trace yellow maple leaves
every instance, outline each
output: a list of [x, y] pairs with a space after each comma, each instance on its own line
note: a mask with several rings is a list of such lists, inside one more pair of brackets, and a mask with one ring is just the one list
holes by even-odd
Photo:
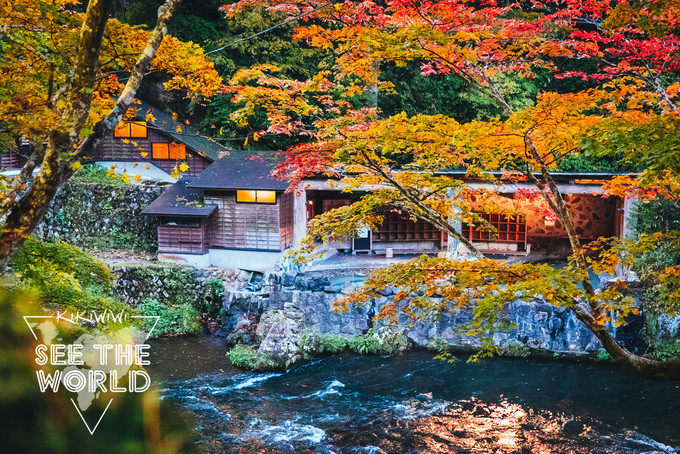
[[[5, 130], [14, 136], [29, 135], [35, 143], [43, 142], [46, 133], [55, 127], [61, 111], [65, 107], [64, 100], [56, 96], [54, 101], [47, 100], [49, 94], [56, 95], [71, 69], [83, 15], [73, 8], [74, 0], [16, 0], [7, 8], [0, 8], [0, 22], [7, 27], [3, 34], [3, 57], [0, 61], [0, 115], [3, 119]], [[109, 113], [115, 102], [112, 97], [119, 96], [123, 86], [118, 79], [132, 69], [149, 36], [149, 31], [111, 19], [108, 23], [99, 61], [97, 84], [92, 93], [93, 97], [89, 118], [82, 132], [83, 137], [93, 130], [93, 125]], [[221, 88], [222, 82], [212, 63], [206, 59], [202, 50], [195, 44], [182, 42], [172, 36], [166, 36], [152, 61], [150, 70], [168, 74], [167, 90], [185, 89], [190, 97], [199, 93], [210, 97]], [[155, 121], [153, 115], [149, 113], [146, 121]]]

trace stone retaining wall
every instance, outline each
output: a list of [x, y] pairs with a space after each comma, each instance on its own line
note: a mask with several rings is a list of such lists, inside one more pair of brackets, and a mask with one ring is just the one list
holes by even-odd
[[225, 288], [231, 288], [235, 289], [244, 287], [248, 273], [237, 270], [214, 268], [201, 269], [188, 266], [162, 263], [142, 264], [116, 265], [112, 268], [117, 277], [114, 287], [115, 294], [129, 305], [135, 306], [146, 298], [155, 299], [162, 303], [167, 304], [176, 303], [178, 299], [192, 304], [196, 304], [204, 297], [209, 280], [214, 279], [221, 280]]
[[[343, 312], [334, 311], [334, 303], [344, 294], [355, 290], [357, 284], [349, 284], [343, 289], [333, 285], [328, 276], [318, 273], [309, 274], [271, 276], [269, 280], [276, 283], [266, 297], [262, 297], [258, 303], [263, 311], [254, 337], [250, 321], [243, 319], [238, 326], [250, 330], [250, 337], [236, 333], [231, 337], [240, 342], [245, 338], [258, 346], [252, 349], [254, 354], [267, 359], [264, 363], [286, 367], [314, 353], [308, 339], [311, 336], [322, 337], [340, 337], [350, 341], [366, 334], [370, 327], [374, 336], [388, 336], [406, 338], [403, 348], [417, 348], [470, 350], [480, 346], [480, 340], [465, 334], [464, 324], [472, 319], [470, 311], [451, 308], [435, 321], [413, 321], [404, 313], [399, 314], [395, 324], [374, 317], [396, 292], [388, 288], [382, 291], [380, 296], [362, 307]], [[502, 354], [524, 356], [532, 353], [553, 354], [574, 356], [595, 354], [602, 348], [599, 340], [567, 309], [536, 300], [532, 302], [517, 301], [506, 306], [506, 315], [514, 327], [508, 330], [492, 333], [492, 340]], [[614, 331], [618, 339], [629, 349], [640, 354], [645, 353], [646, 345], [641, 336], [643, 321], [641, 317]]]
[[71, 182], [62, 186], [52, 202], [44, 218], [35, 231], [35, 236], [44, 241], [63, 241], [76, 246], [97, 249], [118, 249], [151, 252], [155, 252], [157, 248], [156, 222], [154, 217], [141, 215], [141, 211], [162, 193], [167, 185], [151, 183], [130, 184], [122, 186], [76, 182]]
[[[338, 335], [348, 338], [363, 334], [371, 325], [388, 325], [388, 321], [374, 320], [374, 315], [380, 311], [381, 307], [389, 302], [394, 292], [390, 289], [383, 290], [383, 295], [362, 308], [352, 308], [347, 312], [337, 312], [333, 310], [334, 302], [346, 293], [350, 292], [355, 288], [351, 286], [338, 292], [329, 291], [329, 280], [323, 276], [314, 277], [302, 275], [296, 278], [293, 286], [283, 286], [270, 294], [266, 307], [271, 310], [284, 310], [284, 304], [300, 312], [305, 327], [323, 335]], [[532, 302], [518, 301], [507, 306], [507, 316], [517, 327], [504, 332], [498, 332], [493, 335], [494, 343], [502, 348], [508, 344], [521, 343], [529, 348], [561, 353], [584, 354], [599, 350], [601, 344], [590, 331], [576, 319], [572, 312], [540, 301]], [[406, 313], [399, 314], [397, 318], [398, 325], [405, 333], [414, 346], [428, 347], [438, 340], [455, 347], [473, 347], [478, 345], [478, 340], [460, 333], [460, 327], [471, 319], [469, 311], [451, 308], [437, 322], [411, 321]]]

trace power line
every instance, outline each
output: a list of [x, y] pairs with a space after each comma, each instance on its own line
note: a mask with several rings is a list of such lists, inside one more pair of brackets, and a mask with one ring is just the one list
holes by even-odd
[[289, 23], [298, 20], [315, 12], [323, 8], [332, 4], [334, 2], [329, 2], [315, 8], [311, 10], [294, 17], [286, 20], [266, 29], [244, 38], [239, 39], [219, 48], [206, 52], [205, 55], [211, 54], [228, 48], [233, 46], [241, 42], [249, 40], [269, 32]]

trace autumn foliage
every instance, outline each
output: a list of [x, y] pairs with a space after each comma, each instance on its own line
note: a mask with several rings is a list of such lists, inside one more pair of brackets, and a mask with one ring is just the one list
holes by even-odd
[[[37, 146], [43, 143], [49, 130], [55, 126], [65, 102], [59, 92], [70, 73], [83, 16], [76, 0], [59, 0], [55, 2], [27, 1], [4, 2], [0, 7], [0, 21], [3, 25], [2, 40], [3, 58], [0, 62], [0, 117], [2, 121], [1, 139], [6, 146], [14, 147], [17, 137], [23, 137]], [[92, 89], [93, 100], [89, 116], [82, 133], [85, 137], [96, 123], [108, 114], [115, 102], [113, 97], [118, 96], [139, 55], [146, 45], [151, 32], [110, 19], [107, 25], [99, 58], [96, 82]], [[169, 90], [184, 90], [188, 96], [213, 96], [221, 86], [221, 80], [215, 71], [212, 63], [206, 60], [200, 47], [191, 43], [184, 43], [171, 36], [166, 36], [147, 70], [166, 74], [164, 86]]]
[[[599, 339], [609, 354], [639, 373], [654, 378], [680, 378], [680, 362], [659, 363], [630, 353], [613, 338], [610, 329], [638, 310], [624, 294], [625, 282], [618, 280], [605, 291], [595, 291], [587, 269], [618, 273], [636, 250], [618, 239], [601, 239], [586, 246], [579, 239], [563, 197], [552, 176], [566, 157], [585, 155], [613, 158], [640, 170], [608, 183], [610, 194], [628, 197], [679, 199], [677, 144], [680, 55], [679, 2], [673, 1], [644, 2], [587, 0], [542, 1], [508, 4], [459, 0], [429, 1], [395, 0], [389, 2], [245, 0], [223, 7], [230, 16], [255, 5], [296, 16], [306, 14], [294, 37], [310, 46], [335, 51], [335, 63], [304, 82], [277, 77], [278, 67], [262, 66], [240, 71], [227, 89], [241, 108], [232, 118], [244, 124], [265, 112], [270, 125], [252, 136], [253, 141], [265, 134], [285, 134], [301, 142], [285, 152], [287, 160], [274, 171], [297, 186], [308, 176], [323, 174], [342, 181], [346, 190], [372, 190], [356, 204], [326, 213], [312, 222], [303, 250], [313, 252], [316, 238], [329, 239], [350, 233], [360, 224], [375, 226], [381, 222], [380, 209], [388, 206], [435, 225], [465, 246], [473, 261], [423, 257], [379, 271], [360, 292], [346, 299], [345, 303], [362, 304], [387, 284], [403, 289], [392, 311], [432, 316], [452, 305], [471, 308], [475, 315], [473, 332], [488, 333], [502, 327], [503, 306], [513, 300], [537, 298], [569, 308]], [[479, 205], [470, 204], [471, 188], [439, 171], [464, 168], [468, 176], [492, 182], [520, 182], [534, 185], [523, 197], [540, 199], [567, 232], [573, 254], [567, 267], [558, 271], [546, 265], [514, 265], [486, 260], [448, 221], [455, 216], [465, 222], [478, 222]], [[457, 78], [499, 109], [499, 116], [464, 122], [446, 115], [383, 115], [374, 93], [392, 93], [395, 85], [381, 76], [381, 66], [418, 65], [422, 76]], [[534, 97], [518, 97], [509, 89], [515, 81], [547, 76], [553, 80], [572, 81], [571, 90], [540, 90]], [[669, 283], [677, 281], [678, 269], [671, 267], [662, 274]], [[493, 205], [493, 189], [475, 196]], [[680, 302], [668, 291], [671, 308]]]
[[213, 95], [222, 84], [212, 64], [206, 60], [200, 47], [167, 36], [167, 26], [180, 0], [167, 0], [158, 8], [156, 25], [150, 32], [109, 19], [112, 0], [90, 0], [85, 7], [74, 0], [36, 1], [19, 0], [0, 4], [0, 44], [3, 54], [0, 65], [0, 142], [6, 147], [15, 147], [20, 143], [29, 143], [31, 151], [28, 161], [16, 176], [0, 178], [0, 211], [3, 221], [3, 228], [0, 234], [0, 268], [5, 268], [22, 243], [41, 219], [59, 187], [77, 170], [99, 140], [107, 136], [134, 106], [134, 99], [144, 77], [151, 72], [164, 75], [165, 89], [184, 91], [188, 97]]

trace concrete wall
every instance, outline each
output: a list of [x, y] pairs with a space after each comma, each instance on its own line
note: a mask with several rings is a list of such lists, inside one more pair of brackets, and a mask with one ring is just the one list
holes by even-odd
[[199, 268], [206, 268], [210, 266], [210, 257], [209, 253], [203, 254], [191, 254], [169, 253], [158, 253], [158, 259], [159, 261], [191, 266]]
[[229, 268], [237, 268], [249, 270], [272, 270], [278, 261], [283, 257], [284, 253], [280, 252], [257, 251], [241, 250], [215, 249], [209, 249], [209, 263], [213, 266]]
[[212, 247], [207, 254], [194, 254], [162, 253], [158, 254], [159, 261], [192, 266], [199, 268], [216, 267], [228, 269], [240, 269], [262, 271], [270, 271], [274, 269], [278, 261], [284, 257], [284, 252], [252, 251], [246, 250], [216, 249]]

